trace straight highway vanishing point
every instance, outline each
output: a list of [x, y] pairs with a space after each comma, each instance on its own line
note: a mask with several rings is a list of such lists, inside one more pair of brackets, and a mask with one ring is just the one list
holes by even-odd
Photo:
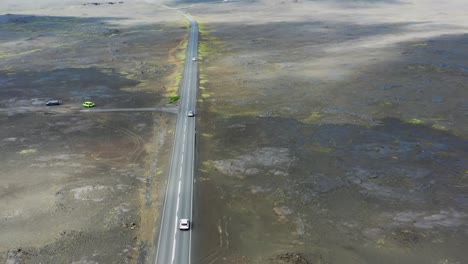
[[178, 224], [181, 219], [192, 219], [194, 170], [195, 128], [195, 118], [186, 114], [190, 111], [195, 112], [197, 88], [197, 74], [198, 24], [191, 16], [178, 11], [190, 21], [191, 27], [182, 85], [180, 93], [181, 100], [179, 108], [171, 163], [166, 192], [156, 253], [155, 264], [185, 264], [191, 262], [191, 230], [180, 230]]

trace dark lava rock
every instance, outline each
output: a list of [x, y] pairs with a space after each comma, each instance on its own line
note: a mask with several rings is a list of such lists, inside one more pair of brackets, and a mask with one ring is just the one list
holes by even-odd
[[440, 96], [433, 96], [432, 98], [432, 102], [436, 103], [440, 103], [444, 102], [444, 97]]
[[107, 5], [122, 4], [125, 2], [121, 1], [119, 2], [107, 2], [103, 3], [93, 2], [83, 4], [84, 6], [91, 5], [97, 6], [107, 4]]
[[284, 263], [303, 264], [309, 264], [309, 262], [302, 254], [298, 253], [285, 253], [283, 254], [278, 255], [273, 259], [273, 263], [283, 264]]

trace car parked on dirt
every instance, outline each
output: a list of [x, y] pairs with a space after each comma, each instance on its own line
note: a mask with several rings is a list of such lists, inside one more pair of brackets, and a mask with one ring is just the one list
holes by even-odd
[[87, 102], [83, 102], [82, 105], [87, 108], [90, 108], [95, 106], [95, 103], [94, 103], [90, 101], [85, 101]]
[[50, 100], [49, 99], [46, 103], [46, 106], [51, 106], [60, 105], [63, 103], [59, 100], [54, 99]]

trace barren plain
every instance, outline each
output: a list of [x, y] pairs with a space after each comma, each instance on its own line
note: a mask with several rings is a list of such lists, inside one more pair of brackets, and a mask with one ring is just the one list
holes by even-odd
[[464, 1], [326, 1], [281, 1], [231, 1], [199, 4], [188, 10], [201, 21], [201, 77], [200, 121], [199, 224], [203, 240], [198, 251], [200, 263], [431, 263], [468, 263], [468, 256], [465, 247], [468, 241], [468, 202], [467, 198], [468, 174], [467, 110], [468, 104], [468, 16]]
[[[171, 150], [175, 117], [166, 99], [175, 92], [180, 80], [187, 24], [177, 13], [157, 6], [162, 3], [181, 8], [200, 21], [200, 86], [197, 116], [198, 162], [193, 250], [195, 264], [239, 263], [418, 264], [460, 264], [468, 262], [465, 246], [468, 242], [468, 121], [468, 15], [465, 0], [379, 0], [165, 1], [140, 0], [115, 2], [5, 0], [0, 3], [0, 136], [0, 263], [152, 263], [152, 254]], [[101, 109], [156, 107], [160, 112], [80, 112], [82, 100], [92, 100]], [[46, 107], [43, 102], [52, 98], [64, 100], [62, 106]]]
[[[176, 105], [168, 105], [168, 97], [175, 92], [183, 67], [184, 44], [187, 36], [187, 24], [179, 14], [149, 3], [135, 1], [90, 3], [83, 1], [1, 1], [0, 6], [0, 122], [2, 128], [0, 132], [0, 263], [150, 263], [153, 255], [155, 235], [158, 229], [159, 213], [164, 190], [172, 144]], [[87, 100], [94, 101], [96, 110], [114, 109], [114, 112], [81, 112], [81, 103]], [[47, 99], [60, 99], [62, 106], [44, 106]], [[118, 111], [132, 108], [153, 108], [167, 111]]]

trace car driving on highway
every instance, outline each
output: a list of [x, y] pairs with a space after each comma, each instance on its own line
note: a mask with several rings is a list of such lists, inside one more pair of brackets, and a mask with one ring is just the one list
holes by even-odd
[[192, 111], [188, 111], [187, 116], [189, 117], [193, 117], [194, 116], [194, 112]]
[[190, 221], [187, 219], [180, 219], [179, 225], [179, 229], [182, 230], [189, 230], [190, 228]]

